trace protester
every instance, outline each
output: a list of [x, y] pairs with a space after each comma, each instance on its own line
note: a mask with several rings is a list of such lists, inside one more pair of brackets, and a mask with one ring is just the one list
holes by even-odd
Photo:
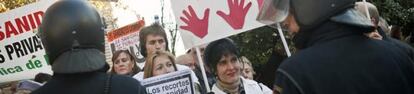
[[[240, 59], [242, 64], [242, 70], [241, 68], [242, 74], [242, 76], [246, 79], [257, 81], [258, 80], [254, 80], [254, 75], [255, 77], [256, 73], [254, 69], [250, 60], [249, 60], [244, 56], [243, 55]], [[267, 86], [262, 83], [257, 83], [261, 86], [259, 87], [269, 87]], [[270, 88], [266, 88], [270, 90], [268, 91], [271, 91]], [[270, 72], [272, 71], [267, 71]], [[265, 76], [267, 76], [266, 74]]]
[[[141, 54], [145, 57], [147, 58], [148, 55], [157, 51], [169, 51], [168, 47], [168, 43], [165, 31], [162, 26], [161, 26], [157, 23], [155, 23], [151, 25], [143, 28], [140, 32], [140, 44]], [[140, 81], [144, 79], [144, 72], [140, 72], [132, 77]], [[188, 69], [192, 70], [189, 67], [182, 65], [177, 65], [177, 69], [180, 70], [184, 70]], [[198, 78], [196, 77], [194, 72], [192, 71], [192, 78], [196, 80], [198, 83]], [[143, 67], [145, 70], [145, 65], [139, 67]]]
[[140, 47], [140, 53], [145, 57], [147, 57], [150, 53], [154, 53], [154, 52], [159, 50], [164, 51], [169, 51], [168, 47], [168, 43], [167, 38], [165, 31], [163, 27], [157, 23], [155, 23], [151, 25], [143, 28], [143, 30], [142, 28], [139, 35], [140, 39], [139, 43]]
[[165, 74], [172, 72], [177, 71], [177, 66], [176, 68], [175, 60], [173, 55], [167, 52], [163, 51], [155, 51], [155, 53], [149, 55], [149, 56], [147, 59], [146, 66], [148, 66], [144, 68], [144, 79], [151, 77], [160, 75]]
[[[150, 53], [154, 53], [156, 51], [169, 51], [168, 47], [168, 43], [165, 31], [162, 26], [161, 26], [157, 23], [155, 23], [151, 25], [143, 28], [143, 30], [142, 28], [139, 35], [140, 39], [139, 41], [140, 49], [140, 53], [146, 58]], [[144, 76], [144, 72], [140, 72], [135, 75], [132, 77], [138, 80], [142, 80]], [[143, 63], [139, 63], [138, 66], [143, 69], [145, 69], [145, 62]]]
[[[191, 55], [196, 62], [196, 73], [198, 78], [202, 78], [201, 69], [199, 66], [198, 56], [197, 55], [196, 49], [195, 47], [191, 49], [190, 49], [188, 53], [189, 54]], [[204, 64], [206, 75], [208, 79], [209, 86], [212, 87], [212, 85], [216, 82], [215, 77], [211, 72], [207, 65], [205, 64]], [[205, 61], [203, 60], [204, 58], [203, 59], [204, 56], [204, 51], [206, 47], [209, 44], [205, 44], [198, 46], [198, 47], [200, 51], [201, 60]], [[204, 82], [202, 82], [202, 83], [204, 87]]]
[[113, 64], [112, 68], [111, 73], [121, 75], [126, 75], [131, 77], [136, 74], [141, 70], [136, 64], [136, 59], [134, 55], [132, 54], [127, 50], [117, 50], [119, 51], [115, 51], [115, 53], [113, 55], [112, 60]]
[[[147, 73], [151, 72], [153, 70], [147, 70], [145, 69], [147, 67], [144, 67], [144, 68], [143, 72], [139, 72], [139, 73], [133, 76], [133, 78], [134, 78], [139, 81], [141, 81], [146, 78], [147, 78], [149, 77], [145, 77], [145, 72], [147, 71]], [[173, 68], [179, 70], [177, 71], [184, 70], [192, 70], [188, 67], [183, 65], [177, 64], [175, 64], [175, 60], [174, 60], [174, 64], [175, 68]], [[199, 83], [199, 80], [193, 71], [191, 71], [191, 78], [192, 78], [194, 83]], [[168, 52], [159, 50], [152, 53], [158, 53], [167, 54], [171, 55], [173, 59], [170, 60], [173, 60], [174, 58], [174, 56], [173, 56]], [[153, 62], [149, 65], [151, 66], [155, 65], [152, 63], [155, 61], [147, 61], [149, 62]], [[170, 70], [167, 71], [168, 73], [172, 71]], [[147, 65], [147, 62], [146, 64], [145, 66]], [[151, 67], [150, 67], [151, 69], [153, 68]], [[147, 59], [149, 58], [148, 56]], [[176, 71], [175, 69], [174, 71]], [[163, 74], [165, 74], [164, 72]]]
[[[144, 70], [144, 79], [152, 77], [157, 76], [164, 74], [167, 74], [173, 72], [178, 71], [178, 69], [175, 63], [175, 59], [173, 55], [171, 53], [164, 51], [155, 51], [155, 53], [151, 54], [148, 56], [146, 64]], [[196, 82], [197, 80], [193, 81], [193, 83], [195, 84], [196, 92], [197, 90], [199, 94], [200, 92], [200, 86], [198, 82]]]
[[247, 79], [251, 80], [255, 80], [254, 79], [253, 77], [256, 73], [253, 68], [252, 63], [244, 56], [242, 56], [240, 60], [241, 60], [242, 66], [242, 76]]
[[[265, 15], [277, 15], [275, 22], [282, 22], [282, 26], [287, 28], [290, 32], [296, 32], [294, 39], [295, 46], [301, 50], [284, 61], [277, 70], [274, 91], [278, 94], [412, 94], [414, 86], [414, 76], [414, 72], [413, 63], [403, 51], [384, 41], [369, 39], [363, 34], [374, 30], [373, 26], [371, 22], [353, 8], [356, 0], [284, 0], [272, 3], [264, 3], [278, 11], [273, 13], [269, 12], [261, 12]], [[260, 11], [267, 11], [265, 8]]]
[[[169, 51], [168, 47], [168, 43], [165, 31], [162, 26], [157, 23], [155, 23], [151, 25], [143, 28], [140, 32], [140, 45], [141, 53], [144, 57], [148, 58], [147, 57], [150, 53], [154, 53], [156, 51]], [[144, 72], [140, 72], [134, 76], [132, 77], [140, 81], [141, 80], [144, 78]], [[183, 70], [190, 69], [189, 67], [182, 65], [176, 65], [178, 70]], [[194, 78], [196, 82], [199, 82], [198, 76], [192, 71], [192, 78]], [[141, 66], [145, 68], [146, 63], [144, 66]]]
[[104, 49], [105, 51], [104, 29], [104, 25], [98, 12], [84, 0], [61, 0], [56, 2], [48, 8], [44, 14], [43, 21], [39, 29], [38, 34], [45, 48], [45, 51], [49, 58], [48, 59], [51, 65], [53, 73], [53, 78], [40, 88], [31, 93], [33, 94], [142, 94], [146, 93], [145, 88], [136, 80], [129, 77], [107, 74], [106, 73], [110, 66], [105, 62]]
[[240, 54], [235, 44], [232, 40], [226, 38], [224, 39], [217, 40], [209, 44], [206, 48], [204, 54], [204, 58], [205, 62], [212, 72], [212, 73], [216, 75], [217, 82], [213, 85], [212, 90], [215, 94], [272, 94], [272, 92], [268, 87], [259, 85], [256, 81], [250, 80], [245, 78], [241, 76], [241, 64], [239, 61]]
[[[140, 44], [141, 54], [145, 57], [147, 58], [148, 55], [157, 51], [169, 51], [168, 47], [168, 43], [165, 31], [162, 26], [161, 26], [157, 23], [155, 23], [151, 25], [143, 28], [140, 32]], [[140, 72], [132, 77], [140, 81], [144, 79], [144, 72]], [[184, 70], [188, 69], [192, 70], [189, 67], [182, 65], [177, 65], [177, 69], [180, 70]], [[192, 78], [196, 80], [198, 83], [198, 78], [196, 77], [194, 72], [192, 71]], [[145, 65], [142, 66], [145, 70]]]
[[176, 59], [177, 64], [179, 64], [187, 66], [190, 68], [194, 71], [195, 71], [197, 65], [196, 65], [195, 61], [191, 55], [189, 54], [185, 54], [178, 56]]
[[[195, 71], [194, 71], [196, 75], [199, 79], [200, 84], [202, 88], [201, 88], [203, 93], [206, 92], [207, 92], [207, 88], [204, 81], [204, 77], [203, 79], [201, 68], [199, 66], [198, 56], [197, 55], [196, 48], [194, 48], [190, 49], [187, 53], [188, 54], [190, 54], [196, 62], [196, 67]], [[217, 83], [216, 82], [215, 76], [211, 73], [210, 69], [205, 63], [204, 65], [205, 71], [207, 78], [208, 85], [211, 89], [213, 85], [213, 84]], [[204, 60], [204, 52], [205, 48], [207, 45], [208, 44], [204, 44], [199, 46], [198, 47], [200, 51], [200, 54], [201, 60], [205, 61]]]

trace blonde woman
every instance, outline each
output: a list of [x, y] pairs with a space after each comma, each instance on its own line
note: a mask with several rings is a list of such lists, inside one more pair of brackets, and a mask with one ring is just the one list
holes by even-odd
[[155, 51], [155, 53], [149, 55], [149, 57], [147, 57], [147, 61], [144, 68], [144, 79], [149, 78], [151, 77], [160, 75], [165, 74], [172, 72], [177, 71], [177, 68], [175, 64], [175, 57], [169, 53], [165, 51]]
[[[175, 57], [170, 53], [165, 51], [157, 50], [159, 51], [155, 51], [155, 53], [149, 54], [148, 58], [147, 56], [147, 61], [144, 68], [144, 75], [143, 79], [144, 79], [157, 76], [159, 75], [166, 74], [177, 71], [177, 66], [175, 63]], [[193, 82], [196, 90], [196, 92], [194, 93], [199, 94], [200, 92], [200, 86], [198, 82]], [[194, 77], [191, 78], [194, 79]]]

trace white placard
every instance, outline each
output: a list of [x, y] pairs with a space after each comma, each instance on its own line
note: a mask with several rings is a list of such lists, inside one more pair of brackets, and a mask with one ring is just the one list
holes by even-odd
[[259, 27], [264, 26], [264, 24], [257, 22], [256, 18], [259, 12], [258, 2], [260, 2], [263, 0], [171, 0], [172, 6], [177, 24], [178, 24], [182, 39], [186, 49], [187, 49], [206, 43], [243, 32]]
[[153, 77], [142, 80], [141, 83], [145, 88], [146, 86], [146, 90], [148, 94], [195, 94], [194, 91], [194, 86], [193, 82], [191, 78], [191, 70], [181, 70], [183, 71], [178, 71], [171, 73], [166, 74]]
[[52, 74], [50, 66], [46, 60], [47, 57], [44, 51], [44, 48], [39, 37], [36, 35], [37, 29], [40, 26], [43, 15], [47, 8], [53, 4], [56, 0], [42, 0], [37, 2], [8, 11], [0, 14], [0, 83], [3, 82], [13, 81], [25, 79], [29, 79], [34, 78], [35, 75], [40, 72]]

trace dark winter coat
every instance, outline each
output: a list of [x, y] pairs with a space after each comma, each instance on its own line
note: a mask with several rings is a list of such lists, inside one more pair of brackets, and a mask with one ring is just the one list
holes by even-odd
[[276, 89], [282, 94], [414, 94], [414, 69], [412, 61], [406, 53], [389, 42], [371, 39], [363, 35], [364, 29], [353, 26], [328, 21], [320, 26], [313, 30], [307, 42], [304, 42], [305, 48], [283, 62], [277, 71], [275, 85], [277, 85]]
[[136, 80], [130, 77], [124, 76], [107, 74], [103, 72], [90, 72], [90, 73], [68, 74], [54, 74], [53, 78], [49, 81], [43, 86], [32, 93], [33, 94], [145, 94], [146, 92], [144, 87]]

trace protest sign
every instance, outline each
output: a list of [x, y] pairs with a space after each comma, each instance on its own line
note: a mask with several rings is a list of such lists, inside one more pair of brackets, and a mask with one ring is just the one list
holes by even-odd
[[[141, 21], [136, 22], [112, 31], [108, 32], [107, 37], [108, 42], [110, 46], [111, 52], [113, 53], [118, 50], [128, 50], [133, 54], [134, 54], [138, 63], [141, 63], [145, 61], [145, 59], [142, 54], [141, 56], [139, 42], [139, 32], [145, 25], [144, 20], [139, 20]], [[113, 57], [111, 56], [113, 55], [109, 56], [107, 57]], [[141, 68], [142, 68], [142, 66], [138, 66]]]
[[43, 15], [47, 8], [55, 2], [55, 0], [42, 0], [37, 2], [8, 11], [0, 14], [0, 83], [3, 82], [13, 81], [17, 80], [34, 78], [37, 73], [42, 72], [51, 74], [50, 66], [47, 62], [47, 57], [44, 51], [44, 48], [39, 37], [36, 35], [37, 29], [40, 26]]
[[179, 29], [185, 48], [187, 49], [203, 44], [219, 39], [233, 35], [253, 29], [265, 25], [255, 20], [259, 11], [259, 2], [262, 2], [262, 0], [171, 0], [173, 10], [177, 24], [181, 27]]
[[194, 84], [191, 78], [191, 70], [181, 70], [183, 71], [178, 71], [171, 73], [166, 74], [153, 77], [142, 80], [141, 83], [145, 88], [146, 86], [146, 90], [148, 94], [194, 94]]

